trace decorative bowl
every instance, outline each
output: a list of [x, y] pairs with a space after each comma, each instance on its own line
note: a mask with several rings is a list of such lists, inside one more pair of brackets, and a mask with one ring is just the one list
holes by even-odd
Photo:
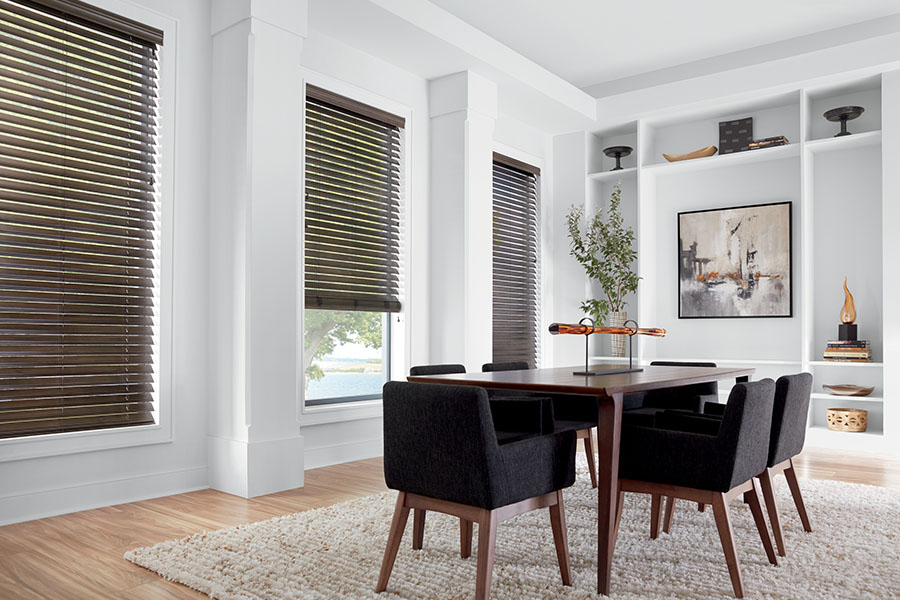
[[667, 154], [663, 153], [663, 157], [670, 162], [674, 162], [699, 158], [712, 156], [718, 151], [717, 147], [713, 145], [692, 152], [681, 154]]
[[831, 394], [841, 396], [868, 396], [874, 391], [875, 387], [864, 386], [849, 384], [833, 384], [829, 385], [823, 385], [823, 388]]

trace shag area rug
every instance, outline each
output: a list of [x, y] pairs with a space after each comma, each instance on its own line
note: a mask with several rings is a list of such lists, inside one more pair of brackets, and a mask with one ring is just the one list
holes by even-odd
[[[385, 493], [331, 506], [157, 544], [125, 553], [125, 559], [217, 599], [266, 600], [412, 599], [459, 600], [474, 597], [477, 547], [470, 559], [460, 560], [458, 519], [443, 514], [427, 514], [424, 550], [411, 551], [411, 516], [386, 594], [373, 593], [397, 494]], [[747, 506], [737, 499], [729, 505], [743, 573], [745, 598], [881, 600], [900, 597], [900, 490], [808, 479], [800, 482], [814, 531], [804, 533], [783, 477], [776, 484], [788, 555], [775, 567], [769, 565]], [[671, 533], [649, 540], [650, 496], [627, 494], [613, 565], [612, 599], [733, 599], [730, 581], [711, 509], [700, 514], [693, 503], [678, 501]], [[564, 495], [574, 587], [561, 585], [547, 510], [533, 511], [500, 524], [498, 532], [491, 598], [501, 600], [546, 599], [596, 599], [596, 492], [590, 488], [583, 455], [579, 453], [578, 480]]]

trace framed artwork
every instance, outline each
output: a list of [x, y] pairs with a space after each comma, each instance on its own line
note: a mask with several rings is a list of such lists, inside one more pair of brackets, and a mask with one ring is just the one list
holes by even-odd
[[679, 318], [737, 318], [792, 317], [792, 243], [791, 202], [774, 203], [678, 213], [678, 268]]

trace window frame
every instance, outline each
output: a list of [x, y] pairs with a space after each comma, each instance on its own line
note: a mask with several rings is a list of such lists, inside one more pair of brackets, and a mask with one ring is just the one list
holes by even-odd
[[307, 83], [404, 118], [406, 122], [401, 134], [401, 230], [400, 251], [403, 286], [401, 293], [401, 312], [386, 313], [389, 326], [387, 337], [389, 341], [388, 380], [405, 379], [406, 367], [409, 363], [408, 349], [411, 345], [407, 323], [411, 315], [410, 290], [411, 259], [409, 248], [412, 214], [409, 192], [412, 174], [409, 148], [413, 138], [412, 110], [404, 104], [311, 69], [301, 68], [300, 73], [303, 96], [300, 124], [300, 170], [301, 176], [297, 232], [298, 280], [297, 383], [298, 419], [301, 426], [382, 417], [382, 398], [341, 401], [317, 405], [307, 405], [305, 394], [305, 374], [302, 367], [302, 358], [305, 339], [305, 200], [305, 92]]
[[[544, 212], [549, 209], [543, 199], [548, 191], [549, 179], [545, 169], [545, 161], [540, 157], [496, 141], [492, 147], [492, 154], [497, 153], [526, 164], [539, 170], [537, 185], [536, 227], [537, 237], [535, 241], [537, 261], [536, 265], [535, 339], [536, 368], [540, 368], [545, 364], [553, 364], [551, 354], [553, 345], [544, 338], [550, 334], [542, 324], [544, 312], [553, 314], [553, 306], [545, 307], [544, 301], [553, 298], [550, 278], [544, 276], [544, 266], [550, 260], [543, 240], [551, 237], [553, 233], [551, 228], [552, 218]], [[493, 311], [491, 317], [493, 326]]]
[[159, 188], [159, 223], [160, 229], [158, 297], [159, 319], [157, 397], [154, 413], [155, 423], [150, 425], [43, 434], [30, 436], [0, 439], [0, 462], [71, 454], [126, 447], [168, 443], [174, 442], [174, 429], [172, 415], [173, 330], [172, 326], [173, 290], [174, 216], [175, 188], [174, 184], [175, 146], [177, 52], [178, 38], [178, 20], [122, 0], [91, 0], [97, 7], [163, 31], [165, 40], [160, 49], [159, 62]]

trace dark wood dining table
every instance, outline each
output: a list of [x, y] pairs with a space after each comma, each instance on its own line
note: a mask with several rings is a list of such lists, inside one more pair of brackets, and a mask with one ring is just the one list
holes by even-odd
[[[611, 586], [611, 566], [615, 543], [615, 511], [618, 489], [618, 472], [623, 403], [623, 396], [627, 394], [749, 376], [756, 371], [752, 368], [733, 368], [645, 366], [641, 372], [587, 376], [573, 375], [584, 368], [571, 367], [407, 377], [409, 381], [425, 383], [476, 386], [486, 388], [526, 391], [540, 393], [593, 396], [598, 404], [598, 576], [597, 585], [598, 593], [609, 595]], [[601, 373], [605, 371], [620, 370], [621, 365], [592, 366], [591, 371]]]

